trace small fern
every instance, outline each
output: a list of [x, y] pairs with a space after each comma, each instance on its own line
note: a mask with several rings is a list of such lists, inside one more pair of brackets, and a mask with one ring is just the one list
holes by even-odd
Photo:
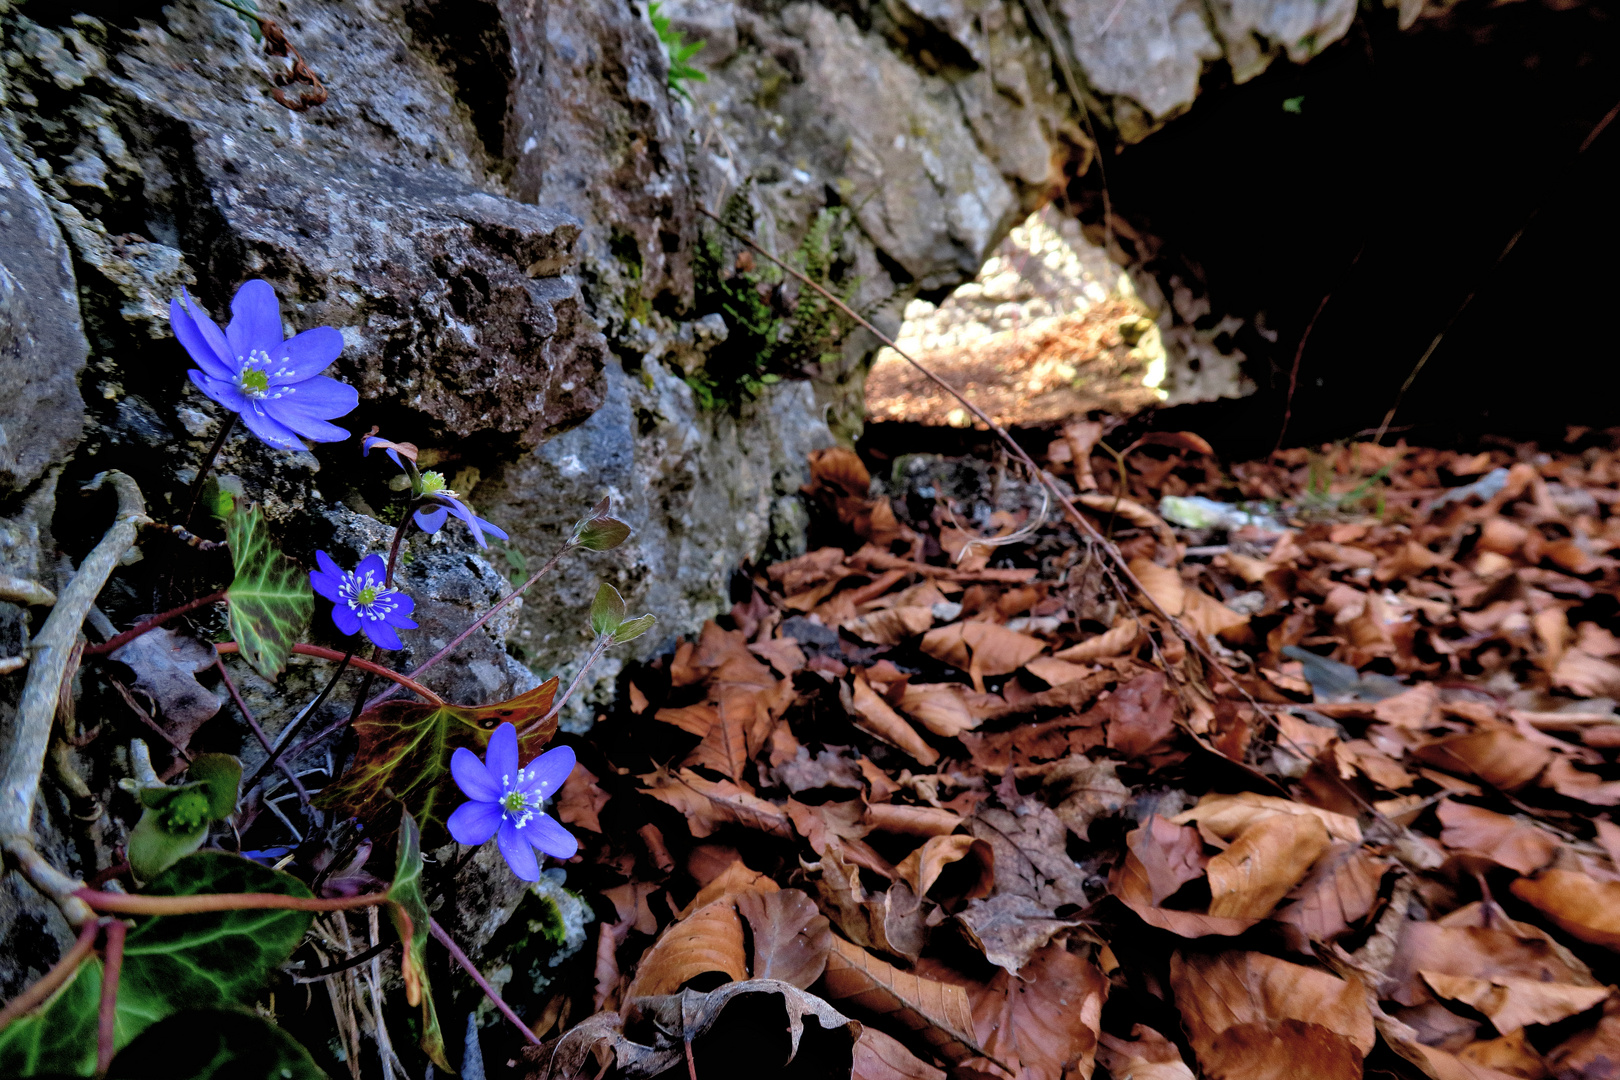
[[667, 83], [670, 90], [690, 102], [690, 94], [682, 83], [686, 81], [705, 82], [707, 76], [687, 62], [707, 43], [702, 40], [687, 43], [680, 32], [673, 29], [670, 17], [660, 13], [661, 3], [656, 2], [649, 4], [649, 17], [668, 59]]

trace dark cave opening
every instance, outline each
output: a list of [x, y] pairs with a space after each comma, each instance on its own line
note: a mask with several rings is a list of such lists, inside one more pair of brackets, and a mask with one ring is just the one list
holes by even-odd
[[[1276, 442], [1287, 405], [1290, 371], [1303, 332], [1327, 297], [1301, 357], [1286, 445], [1349, 437], [1377, 428], [1432, 338], [1457, 316], [1402, 401], [1391, 431], [1412, 441], [1465, 444], [1487, 434], [1530, 438], [1563, 432], [1566, 425], [1611, 426], [1620, 377], [1610, 313], [1620, 274], [1611, 254], [1620, 239], [1620, 211], [1614, 197], [1620, 172], [1620, 122], [1594, 134], [1620, 102], [1620, 11], [1611, 5], [1525, 1], [1495, 5], [1469, 1], [1400, 32], [1392, 12], [1363, 12], [1348, 35], [1306, 66], [1278, 63], [1244, 86], [1208, 86], [1193, 110], [1142, 142], [1106, 155], [1107, 179], [1114, 213], [1145, 237], [1136, 252], [1162, 282], [1172, 273], [1203, 284], [1214, 307], [1210, 325], [1229, 312], [1250, 320], [1237, 338], [1258, 391], [1248, 398], [1164, 409], [1152, 426], [1198, 430], [1229, 455], [1265, 454]], [[1068, 192], [1083, 220], [1101, 224], [1101, 193], [1095, 168]], [[1497, 257], [1520, 229], [1523, 234], [1504, 260]]]

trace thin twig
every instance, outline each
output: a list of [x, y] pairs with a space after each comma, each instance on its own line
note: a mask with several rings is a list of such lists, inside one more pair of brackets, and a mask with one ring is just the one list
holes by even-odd
[[222, 893], [179, 896], [134, 895], [79, 888], [73, 895], [93, 909], [108, 913], [146, 915], [171, 915], [218, 911], [253, 910], [341, 911], [375, 906], [388, 902], [388, 893], [363, 894], [351, 897], [318, 898], [269, 893]]
[[138, 702], [131, 691], [119, 679], [110, 679], [111, 684], [141, 721], [149, 727], [172, 748], [179, 757], [188, 762], [192, 759], [187, 749], [181, 745], [164, 729], [154, 719]]
[[56, 870], [33, 848], [32, 816], [67, 664], [78, 642], [82, 624], [111, 573], [135, 541], [139, 528], [149, 521], [139, 487], [128, 475], [112, 470], [95, 478], [90, 489], [110, 481], [118, 494], [118, 514], [100, 542], [82, 562], [77, 573], [60, 594], [58, 602], [34, 641], [33, 656], [4, 757], [4, 771], [0, 778], [0, 842], [34, 886], [54, 899], [71, 925], [81, 925], [93, 915], [88, 907], [72, 895], [83, 883]]
[[[347, 661], [358, 668], [391, 680], [400, 686], [413, 692], [435, 705], [445, 705], [444, 700], [437, 694], [406, 676], [368, 660], [352, 657]], [[290, 651], [294, 654], [341, 662], [347, 654], [332, 649], [300, 643], [292, 646]], [[221, 655], [233, 655], [239, 652], [239, 645], [234, 641], [217, 644], [216, 649]]]
[[104, 967], [99, 1006], [97, 1045], [97, 1076], [105, 1075], [110, 1065], [116, 1046], [116, 1020], [117, 1000], [127, 926], [120, 920], [114, 919], [107, 922], [105, 928]]
[[[253, 787], [272, 765], [279, 765], [281, 769], [292, 781], [294, 787], [299, 793], [303, 804], [308, 806], [308, 796], [288, 765], [283, 762], [281, 752], [307, 718], [313, 715], [329, 696], [352, 659], [355, 650], [351, 647], [344, 656], [337, 669], [315, 699], [292, 723], [273, 747], [254, 724], [255, 730], [266, 749], [267, 759], [258, 768], [243, 787], [243, 791], [251, 791]], [[247, 715], [246, 708], [237, 697], [238, 706]], [[220, 671], [224, 672], [223, 665], [220, 661]], [[232, 696], [236, 697], [233, 687]]]
[[473, 963], [436, 920], [429, 918], [431, 935], [444, 945], [452, 957], [470, 976], [500, 1012], [521, 1031], [526, 1041], [534, 1045], [541, 1045], [542, 1041], [503, 1000], [493, 986], [486, 980]]
[[173, 619], [226, 599], [227, 590], [221, 589], [216, 592], [189, 602], [171, 610], [155, 615], [102, 643], [88, 646], [83, 651], [83, 655], [99, 655], [113, 652], [133, 640]]
[[47, 973], [0, 1009], [0, 1031], [4, 1030], [11, 1022], [42, 1004], [77, 971], [79, 965], [91, 952], [100, 927], [99, 922], [93, 919], [84, 923], [76, 941]]
[[[276, 757], [274, 749], [270, 741], [244, 701], [223, 663], [223, 659], [216, 654], [215, 665], [232, 700], [268, 756], [267, 761], [275, 761]], [[276, 762], [300, 797], [301, 804], [307, 807], [309, 803], [309, 796], [291, 767], [284, 763]], [[245, 790], [251, 790], [250, 784]]]
[[189, 529], [204, 483], [238, 418], [238, 414], [230, 411], [221, 426], [218, 435], [199, 467], [198, 473], [192, 484], [186, 514], [181, 526], [185, 529]]
[[[448, 656], [465, 640], [489, 622], [491, 618], [510, 602], [536, 583], [557, 565], [561, 558], [573, 548], [573, 544], [564, 544], [540, 569], [494, 604], [490, 610], [476, 620], [435, 654], [411, 671], [411, 676], [419, 676]], [[374, 708], [397, 692], [396, 688], [390, 688], [365, 704], [366, 709]]]
[[341, 962], [305, 973], [301, 972], [294, 974], [293, 981], [298, 984], [312, 983], [324, 980], [359, 966], [369, 961], [374, 957], [381, 956], [396, 946], [399, 941], [390, 941], [381, 943]]

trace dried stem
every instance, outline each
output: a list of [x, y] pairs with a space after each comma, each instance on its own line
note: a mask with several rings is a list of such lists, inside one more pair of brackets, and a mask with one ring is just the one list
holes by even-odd
[[[511, 601], [527, 590], [553, 569], [574, 546], [570, 543], [563, 546], [538, 570], [520, 585], [516, 587], [494, 604], [490, 610], [476, 620], [440, 650], [412, 671], [412, 676], [418, 676], [445, 658], [470, 636], [489, 622], [492, 617]], [[390, 688], [365, 704], [366, 710], [377, 706], [397, 692], [394, 688]]]
[[[330, 695], [353, 657], [354, 650], [352, 646], [343, 657], [337, 669], [315, 699], [293, 722], [273, 746], [267, 741], [249, 715], [249, 719], [267, 753], [267, 760], [258, 767], [242, 790], [249, 792], [272, 765], [279, 766], [282, 772], [288, 776], [305, 806], [309, 798], [289, 766], [281, 761], [281, 752], [304, 722], [317, 711]], [[248, 715], [246, 709], [231, 687], [232, 694], [244, 715]], [[223, 675], [224, 669], [222, 661], [216, 661]]]
[[322, 981], [336, 975], [360, 966], [375, 957], [381, 956], [396, 946], [399, 942], [392, 941], [381, 943], [343, 961], [308, 972], [295, 974], [292, 981], [297, 984], [304, 984]]
[[[360, 669], [384, 677], [413, 692], [435, 705], [446, 704], [440, 696], [406, 676], [368, 660], [361, 659], [332, 649], [300, 643], [292, 646], [291, 653], [334, 661], [342, 661], [348, 656], [348, 662]], [[233, 655], [240, 651], [237, 642], [225, 642], [215, 646], [221, 655]]]
[[502, 999], [492, 985], [486, 980], [473, 963], [436, 920], [429, 918], [431, 935], [444, 945], [452, 957], [470, 976], [501, 1013], [520, 1030], [526, 1041], [534, 1045], [541, 1045], [541, 1040]]
[[113, 471], [99, 475], [89, 487], [93, 489], [110, 480], [118, 495], [118, 514], [98, 545], [85, 558], [34, 641], [34, 650], [0, 776], [0, 842], [34, 886], [52, 898], [72, 925], [82, 925], [93, 914], [73, 893], [82, 883], [56, 870], [33, 848], [32, 816], [67, 664], [78, 643], [81, 626], [108, 577], [132, 545], [141, 526], [149, 522], [139, 487], [124, 473]]
[[4, 1030], [11, 1022], [42, 1004], [75, 973], [82, 960], [91, 953], [101, 925], [93, 919], [84, 923], [76, 941], [46, 974], [0, 1009], [0, 1030]]
[[113, 652], [133, 640], [173, 619], [226, 599], [227, 590], [223, 589], [152, 617], [100, 644], [87, 646], [83, 651], [83, 655], [100, 655]]
[[175, 915], [217, 911], [269, 909], [311, 911], [340, 911], [377, 906], [389, 901], [386, 892], [334, 898], [301, 897], [270, 893], [224, 893], [181, 896], [133, 895], [80, 888], [72, 894], [93, 910], [107, 913], [145, 915]]
[[[216, 654], [215, 664], [229, 695], [249, 726], [255, 736], [267, 753], [267, 763], [276, 761], [276, 753], [274, 748], [241, 696], [223, 663], [223, 659]], [[295, 773], [284, 763], [276, 762], [297, 793], [305, 807], [309, 802], [309, 797]], [[252, 790], [250, 785], [243, 790]], [[255, 774], [255, 781], [259, 774]]]
[[104, 967], [99, 1007], [97, 1045], [97, 1076], [103, 1076], [110, 1066], [116, 1046], [116, 1006], [127, 928], [121, 920], [109, 920], [105, 928]]

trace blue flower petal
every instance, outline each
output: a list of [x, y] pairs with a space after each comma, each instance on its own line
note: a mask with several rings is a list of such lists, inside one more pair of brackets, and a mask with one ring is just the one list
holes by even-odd
[[517, 730], [510, 722], [501, 724], [491, 736], [486, 750], [485, 761], [491, 775], [499, 783], [515, 782], [519, 766]]
[[402, 649], [403, 645], [396, 632], [387, 622], [379, 620], [367, 620], [362, 625], [365, 634], [378, 648], [386, 650], [395, 650]]
[[233, 356], [244, 359], [254, 350], [268, 351], [282, 345], [283, 339], [279, 300], [272, 286], [262, 279], [252, 279], [245, 283], [236, 293], [231, 302], [232, 318], [225, 331]]
[[469, 801], [458, 807], [448, 818], [447, 827], [452, 836], [460, 843], [472, 846], [482, 845], [494, 836], [502, 821], [502, 812], [497, 803], [490, 801]]
[[335, 561], [328, 554], [321, 550], [317, 550], [315, 554], [318, 566], [322, 572], [340, 581], [344, 572]]
[[575, 754], [572, 748], [567, 746], [559, 746], [543, 753], [527, 766], [533, 779], [530, 784], [531, 789], [540, 788], [543, 784], [545, 796], [549, 798], [553, 797], [575, 767]]
[[535, 815], [522, 829], [517, 830], [528, 843], [546, 854], [559, 859], [570, 859], [578, 852], [578, 840], [566, 829], [544, 813]]
[[303, 382], [318, 375], [336, 359], [341, 352], [344, 342], [341, 332], [334, 328], [322, 326], [301, 332], [270, 351], [272, 361], [270, 383], [272, 387]]
[[457, 499], [441, 495], [445, 505], [459, 518], [463, 520], [480, 548], [486, 548], [487, 544], [483, 538], [483, 534], [477, 523], [478, 519], [464, 503]]
[[231, 411], [240, 413], [248, 407], [248, 400], [229, 382], [213, 378], [196, 369], [191, 369], [187, 373], [192, 383], [207, 396]]
[[318, 570], [309, 571], [311, 585], [315, 592], [334, 603], [340, 603], [340, 579], [331, 576]]
[[231, 371], [230, 378], [234, 379], [241, 366], [231, 349], [224, 332], [208, 315], [187, 290], [183, 288], [183, 306], [192, 319], [198, 331], [212, 350]]
[[357, 579], [363, 582], [369, 579], [373, 583], [380, 588], [386, 579], [387, 569], [386, 561], [381, 554], [372, 553], [363, 558], [355, 568], [355, 574]]
[[235, 368], [227, 363], [206, 340], [193, 318], [178, 300], [172, 300], [170, 306], [171, 328], [176, 338], [203, 372], [213, 378], [228, 381], [232, 380], [236, 374]]
[[448, 515], [448, 510], [443, 506], [435, 506], [431, 508], [425, 507], [416, 511], [414, 519], [418, 527], [426, 534], [436, 533], [444, 524]]
[[267, 400], [262, 403], [264, 412], [278, 422], [302, 437], [312, 441], [325, 443], [344, 441], [349, 435], [349, 431], [321, 419], [312, 418], [281, 400]]
[[385, 617], [385, 621], [390, 625], [399, 629], [415, 629], [419, 628], [419, 624], [413, 620], [399, 615], [396, 613], [391, 613]]
[[339, 602], [334, 604], [332, 611], [332, 619], [339, 631], [346, 636], [351, 636], [360, 630], [361, 624], [360, 616], [345, 602]]
[[522, 880], [532, 882], [539, 880], [539, 866], [531, 845], [518, 832], [515, 826], [508, 820], [501, 824], [496, 834], [499, 849], [515, 875]]
[[257, 403], [244, 398], [245, 407], [237, 410], [243, 422], [254, 435], [273, 448], [294, 451], [305, 449], [297, 434], [264, 413]]
[[491, 803], [499, 799], [502, 793], [501, 786], [490, 774], [484, 763], [469, 748], [456, 748], [451, 760], [451, 771], [457, 785], [469, 798]]
[[[414, 598], [402, 591], [396, 590], [390, 590], [390, 598], [395, 605], [395, 609], [390, 616], [390, 621], [394, 621], [398, 625], [397, 618], [408, 616], [414, 611], [416, 604]], [[410, 627], [416, 627], [413, 622]]]
[[508, 540], [509, 536], [506, 532], [485, 519], [480, 518], [476, 518], [479, 528], [486, 534], [491, 535], [500, 540]]

